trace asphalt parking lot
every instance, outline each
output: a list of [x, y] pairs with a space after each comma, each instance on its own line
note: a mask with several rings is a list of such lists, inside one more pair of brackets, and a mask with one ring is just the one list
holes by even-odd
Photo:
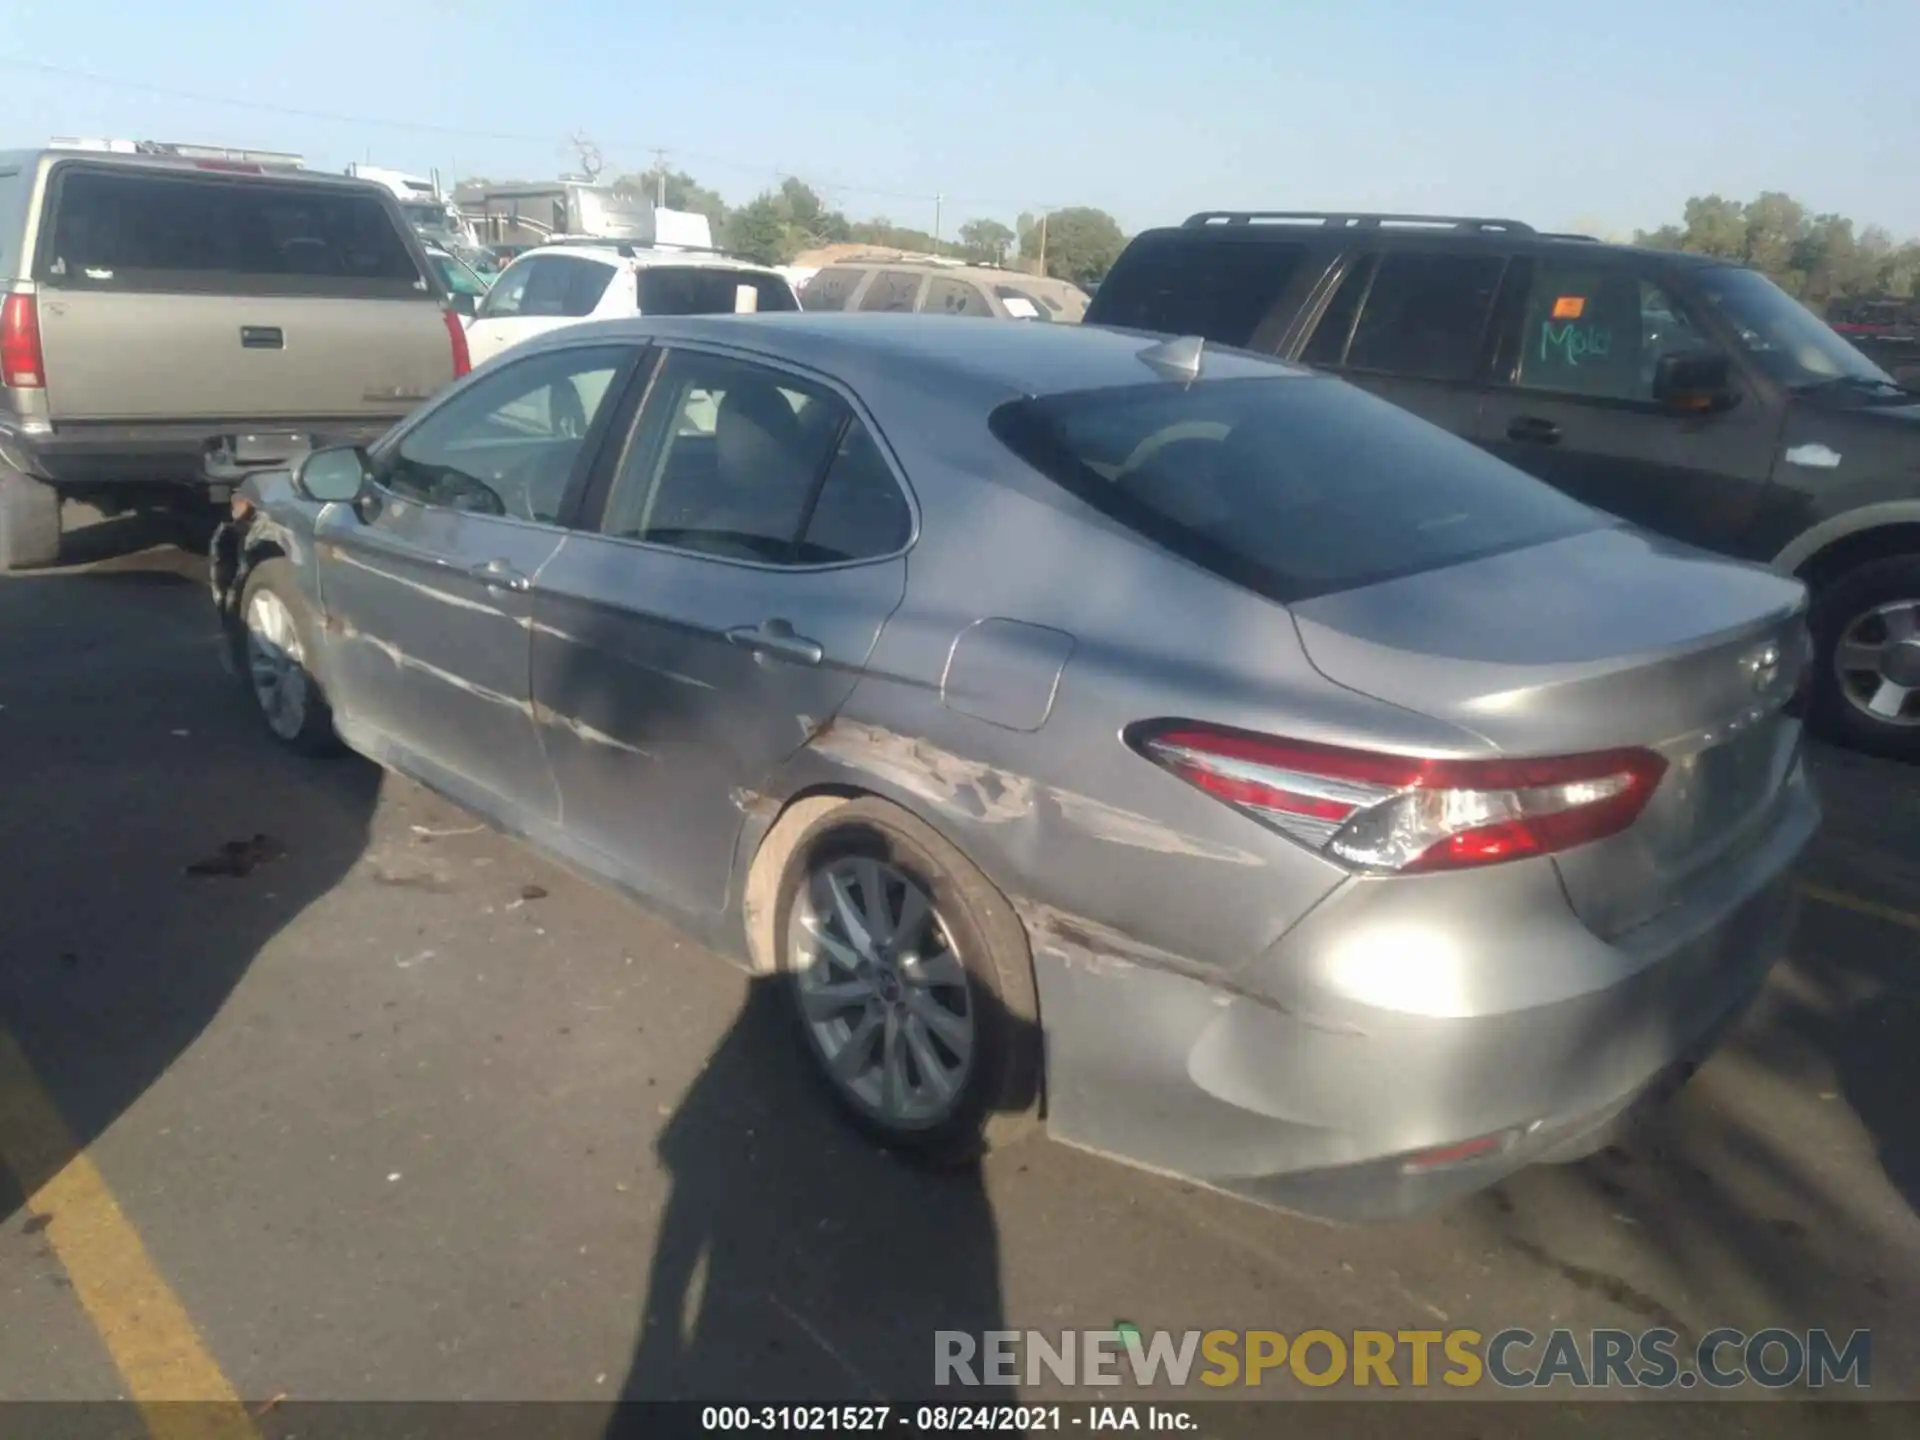
[[1506, 1327], [1871, 1328], [1875, 1398], [1920, 1396], [1920, 770], [1828, 753], [1818, 759], [1827, 813], [1789, 963], [1748, 1025], [1641, 1139], [1584, 1165], [1529, 1172], [1475, 1202], [1408, 1225], [1352, 1230], [1293, 1219], [1039, 1140], [996, 1154], [976, 1179], [926, 1177], [854, 1141], [809, 1091], [773, 996], [660, 923], [357, 759], [304, 763], [274, 750], [217, 657], [198, 559], [168, 546], [133, 551], [106, 526], [95, 538], [97, 562], [0, 584], [0, 1335], [0, 1400], [171, 1397], [327, 1400], [912, 1397], [929, 1388], [934, 1330], [1102, 1328], [1124, 1319], [1145, 1329]]

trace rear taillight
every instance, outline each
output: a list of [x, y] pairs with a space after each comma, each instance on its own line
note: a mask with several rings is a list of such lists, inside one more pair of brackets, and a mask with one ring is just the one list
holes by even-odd
[[468, 342], [460, 316], [451, 309], [443, 310], [443, 317], [448, 333], [452, 351], [454, 379], [458, 379], [469, 373], [472, 367]]
[[1641, 815], [1667, 765], [1651, 750], [1627, 749], [1549, 758], [1456, 760], [1385, 754], [1299, 742], [1183, 722], [1167, 722], [1137, 730], [1131, 740], [1138, 751], [1203, 791], [1260, 821], [1357, 868], [1398, 874], [1455, 870], [1562, 851], [1621, 832]]
[[11, 388], [44, 389], [44, 365], [35, 296], [17, 293], [8, 295], [0, 303], [0, 384]]

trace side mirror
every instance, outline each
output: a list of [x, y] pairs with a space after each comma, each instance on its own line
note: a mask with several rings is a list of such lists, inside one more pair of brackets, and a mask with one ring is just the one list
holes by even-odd
[[450, 308], [456, 313], [471, 319], [477, 312], [478, 302], [476, 297], [466, 293], [455, 293], [450, 298]]
[[1731, 361], [1719, 351], [1692, 351], [1662, 355], [1657, 362], [1653, 380], [1653, 399], [1669, 412], [1680, 414], [1698, 414], [1716, 412], [1729, 408], [1738, 400], [1732, 386]]
[[371, 461], [359, 446], [335, 446], [312, 451], [293, 472], [293, 482], [296, 489], [305, 498], [319, 502], [350, 502], [360, 495], [372, 474]]

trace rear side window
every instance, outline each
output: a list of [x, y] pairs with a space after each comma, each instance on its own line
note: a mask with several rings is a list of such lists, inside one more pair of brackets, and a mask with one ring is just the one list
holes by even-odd
[[876, 275], [863, 296], [858, 308], [863, 312], [912, 312], [922, 279], [919, 273], [901, 271], [882, 271]]
[[1100, 286], [1085, 320], [1090, 323], [1186, 335], [1244, 348], [1306, 259], [1306, 246], [1262, 240], [1223, 239], [1174, 232], [1140, 237], [1127, 248]]
[[1124, 387], [1013, 402], [995, 412], [990, 422], [996, 436], [1040, 472], [1115, 520], [1224, 578], [1286, 604], [1595, 529], [1606, 523], [1598, 514], [1480, 450], [1355, 387], [1315, 376]]
[[59, 288], [146, 292], [316, 295], [343, 298], [429, 298], [433, 295], [403, 237], [400, 224], [379, 196], [331, 187], [69, 167], [58, 173], [50, 238], [41, 250], [39, 278]]
[[818, 272], [808, 280], [800, 297], [804, 309], [811, 311], [840, 311], [845, 309], [864, 272], [858, 270], [841, 268], [830, 268]]
[[1475, 374], [1485, 329], [1506, 262], [1504, 256], [1401, 252], [1382, 257], [1346, 353], [1348, 367], [1422, 378], [1465, 381]]
[[945, 277], [935, 277], [929, 281], [927, 292], [921, 307], [923, 313], [937, 313], [991, 318], [994, 313], [979, 288], [971, 282]]
[[1361, 256], [1350, 265], [1336, 292], [1331, 298], [1301, 356], [1305, 363], [1315, 366], [1337, 366], [1342, 362], [1362, 302], [1372, 278], [1377, 256]]
[[698, 315], [749, 312], [791, 311], [798, 308], [790, 286], [778, 276], [713, 267], [645, 266], [638, 271], [638, 304], [642, 315]]

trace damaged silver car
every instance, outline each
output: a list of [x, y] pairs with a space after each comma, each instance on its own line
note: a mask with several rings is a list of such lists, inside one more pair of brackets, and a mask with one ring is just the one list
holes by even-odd
[[1344, 382], [1246, 353], [1102, 327], [956, 326], [942, 317], [798, 314], [618, 321], [570, 328], [513, 350], [445, 392], [369, 450], [331, 449], [249, 483], [214, 547], [214, 587], [239, 669], [274, 735], [302, 752], [346, 744], [654, 905], [754, 971], [786, 976], [798, 1033], [827, 1089], [869, 1135], [936, 1161], [958, 1161], [1041, 1117], [1056, 1138], [1280, 1206], [1352, 1220], [1404, 1215], [1484, 1187], [1521, 1165], [1584, 1155], [1705, 1057], [1755, 994], [1788, 933], [1792, 866], [1817, 825], [1793, 702], [1807, 667], [1801, 585], [1626, 528]]

